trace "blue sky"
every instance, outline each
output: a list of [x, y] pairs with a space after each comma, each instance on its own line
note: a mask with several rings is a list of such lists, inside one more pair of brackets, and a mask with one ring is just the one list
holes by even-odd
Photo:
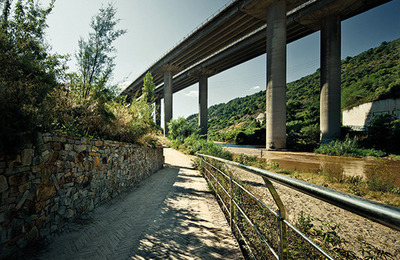
[[[121, 19], [118, 28], [127, 29], [127, 33], [115, 42], [117, 50], [115, 62], [114, 83], [131, 82], [185, 36], [230, 1], [221, 0], [113, 0], [117, 10], [117, 17]], [[386, 4], [342, 22], [342, 58], [349, 56], [354, 56], [370, 48], [378, 46], [384, 41], [389, 41], [400, 38], [400, 0], [394, 0]], [[54, 51], [63, 54], [71, 54], [70, 68], [75, 70], [74, 54], [77, 50], [79, 37], [86, 38], [90, 29], [89, 24], [91, 17], [97, 13], [99, 8], [109, 2], [101, 0], [57, 0], [53, 11], [48, 20], [47, 38]], [[228, 101], [234, 98], [255, 93], [266, 88], [266, 54], [209, 78], [209, 93], [208, 102], [209, 106]], [[319, 66], [319, 31], [309, 36], [288, 45], [287, 81], [290, 82], [314, 72]], [[186, 116], [198, 112], [197, 84], [174, 94], [173, 117]]]

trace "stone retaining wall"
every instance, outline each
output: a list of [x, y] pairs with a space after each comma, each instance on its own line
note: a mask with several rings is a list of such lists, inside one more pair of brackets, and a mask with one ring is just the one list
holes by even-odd
[[124, 190], [163, 167], [163, 153], [162, 148], [152, 148], [127, 143], [111, 141], [104, 141], [86, 138], [79, 138], [47, 134], [41, 134], [36, 147], [30, 146], [22, 150], [20, 154], [11, 158], [0, 156], [0, 192], [1, 196], [0, 213], [0, 257], [17, 247], [21, 248], [40, 237], [44, 237], [75, 217], [91, 210], [101, 203], [114, 197]]

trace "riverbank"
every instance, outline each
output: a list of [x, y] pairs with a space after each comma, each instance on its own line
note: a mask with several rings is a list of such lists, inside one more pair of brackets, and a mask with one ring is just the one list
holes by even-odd
[[400, 161], [380, 158], [378, 159], [369, 157], [365, 158], [358, 158], [331, 156], [304, 152], [272, 151], [267, 151], [261, 147], [249, 146], [242, 146], [230, 144], [225, 144], [217, 143], [234, 154], [234, 160], [241, 163], [261, 168], [286, 175], [312, 183], [369, 199], [385, 204], [400, 207]]
[[263, 146], [252, 146], [248, 145], [244, 146], [234, 144], [215, 142], [217, 144], [224, 147], [227, 150], [235, 154], [240, 154], [242, 153], [249, 156], [254, 156], [265, 159], [269, 162], [276, 163], [282, 168], [291, 171], [295, 170], [305, 172], [318, 172], [322, 171], [329, 172], [334, 175], [340, 175], [342, 174], [348, 177], [359, 176], [365, 179], [366, 172], [370, 171], [376, 167], [378, 163], [384, 161], [385, 167], [392, 172], [398, 172], [400, 175], [400, 160], [394, 159], [390, 157], [380, 158], [368, 157], [360, 158], [337, 156], [332, 156], [306, 152], [282, 151], [267, 151]]

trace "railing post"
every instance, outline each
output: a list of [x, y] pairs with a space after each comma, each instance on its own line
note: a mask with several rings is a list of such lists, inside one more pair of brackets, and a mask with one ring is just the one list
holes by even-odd
[[230, 181], [229, 185], [230, 201], [230, 225], [232, 229], [233, 226], [233, 216], [234, 218], [233, 211], [233, 200], [232, 183], [232, 172], [230, 171], [229, 170], [230, 174], [229, 173]]
[[279, 258], [282, 259], [288, 259], [287, 250], [288, 243], [287, 238], [287, 231], [285, 223], [283, 222], [286, 217], [286, 211], [284, 205], [279, 196], [273, 185], [268, 178], [264, 177], [263, 178], [263, 179], [273, 198], [278, 207], [278, 223], [279, 243], [280, 247]]

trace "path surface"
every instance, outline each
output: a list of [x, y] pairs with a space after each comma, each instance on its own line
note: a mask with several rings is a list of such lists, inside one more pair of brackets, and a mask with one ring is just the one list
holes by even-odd
[[202, 176], [196, 170], [192, 169], [189, 158], [183, 154], [167, 147], [164, 151], [166, 167], [140, 183], [138, 187], [95, 209], [89, 218], [69, 224], [60, 234], [53, 235], [50, 241], [39, 252], [35, 251], [35, 259], [243, 259], [242, 254], [219, 207]]

